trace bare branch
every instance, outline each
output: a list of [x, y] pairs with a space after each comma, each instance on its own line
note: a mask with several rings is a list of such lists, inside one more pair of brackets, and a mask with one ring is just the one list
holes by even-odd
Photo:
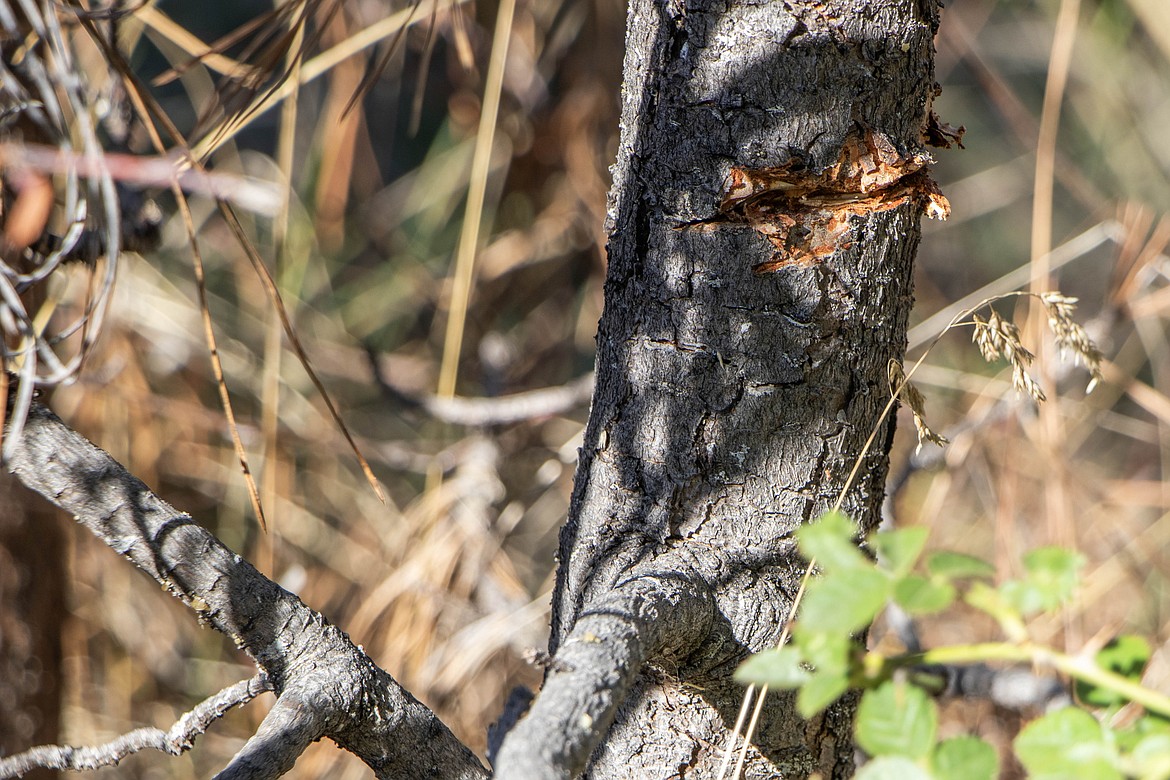
[[428, 396], [421, 399], [421, 404], [428, 413], [443, 421], [469, 426], [503, 425], [560, 414], [588, 404], [593, 392], [594, 378], [592, 372], [560, 386], [544, 388], [492, 398], [485, 397], [479, 398], [460, 397], [444, 398], [436, 396]]
[[296, 758], [311, 744], [322, 737], [326, 731], [324, 720], [315, 708], [305, 705], [289, 692], [285, 692], [266, 716], [255, 734], [245, 745], [224, 770], [215, 776], [214, 780], [271, 780], [279, 777], [291, 769]]
[[277, 185], [253, 177], [189, 167], [180, 157], [148, 156], [106, 152], [96, 159], [81, 153], [67, 151], [53, 146], [7, 142], [0, 144], [0, 171], [30, 170], [45, 174], [58, 175], [71, 174], [83, 177], [110, 176], [116, 181], [143, 188], [164, 188], [176, 182], [184, 191], [229, 201], [261, 215], [273, 216], [280, 202], [280, 190]]
[[90, 747], [52, 746], [40, 746], [6, 758], [0, 758], [0, 778], [18, 777], [36, 768], [59, 770], [89, 770], [115, 765], [128, 756], [146, 749], [158, 750], [171, 755], [178, 755], [192, 748], [197, 737], [203, 734], [209, 726], [233, 707], [245, 704], [261, 693], [273, 689], [265, 674], [259, 674], [252, 678], [235, 684], [209, 697], [178, 719], [168, 731], [155, 728], [138, 729], [102, 745]]
[[[274, 584], [186, 514], [173, 509], [109, 456], [69, 428], [50, 411], [34, 401], [22, 433], [5, 432], [16, 439], [8, 469], [26, 485], [72, 515], [106, 544], [127, 558], [197, 612], [203, 621], [232, 638], [266, 673], [279, 696], [291, 693], [294, 698], [284, 703], [242, 755], [273, 761], [276, 747], [284, 751], [279, 766], [289, 767], [305, 746], [303, 730], [278, 746], [272, 736], [290, 736], [286, 712], [297, 710], [313, 740], [326, 735], [373, 767], [379, 778], [425, 774], [450, 778], [483, 778], [488, 775], [474, 755], [428, 710], [374, 663], [346, 635], [294, 595]], [[233, 763], [233, 777], [272, 777], [240, 759]]]
[[[569, 778], [580, 775], [593, 751], [604, 736], [646, 662], [680, 659], [709, 633], [714, 610], [711, 592], [683, 573], [635, 575], [614, 587], [580, 615], [569, 637], [560, 647], [541, 691], [528, 714], [503, 741], [496, 764], [497, 780]], [[672, 570], [661, 560], [662, 572]]]
[[509, 424], [561, 414], [588, 404], [592, 396], [595, 375], [591, 372], [562, 385], [495, 397], [465, 397], [457, 396], [449, 398], [426, 394], [413, 394], [392, 384], [385, 375], [377, 355], [371, 350], [366, 350], [375, 380], [385, 396], [397, 403], [420, 409], [438, 420], [454, 424], [475, 427]]

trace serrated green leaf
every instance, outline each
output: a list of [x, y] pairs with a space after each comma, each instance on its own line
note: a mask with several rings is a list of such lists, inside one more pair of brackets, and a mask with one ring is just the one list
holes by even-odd
[[952, 604], [956, 595], [955, 587], [947, 580], [940, 578], [929, 578], [918, 575], [910, 574], [895, 583], [893, 595], [895, 602], [911, 615], [923, 615], [941, 612]]
[[797, 710], [803, 718], [808, 719], [813, 717], [838, 699], [848, 688], [848, 679], [846, 675], [819, 670], [798, 690], [797, 701]]
[[1122, 777], [1115, 748], [1107, 741], [1101, 726], [1091, 715], [1080, 709], [1069, 707], [1049, 714], [1033, 722], [1023, 729], [1014, 742], [1015, 752], [1033, 780], [1118, 780]]
[[935, 780], [994, 780], [998, 777], [999, 767], [998, 755], [994, 747], [982, 739], [972, 736], [963, 736], [942, 741], [936, 748], [933, 754], [931, 764]]
[[1137, 777], [1143, 780], [1164, 780], [1170, 776], [1170, 734], [1152, 734], [1143, 738], [1136, 746], [1126, 762], [1128, 775]]
[[764, 685], [779, 689], [789, 689], [798, 688], [810, 678], [811, 674], [803, 664], [803, 656], [799, 649], [793, 646], [785, 646], [761, 652], [750, 658], [739, 667], [734, 676], [736, 680], [742, 683], [752, 683]]
[[904, 756], [917, 759], [925, 756], [933, 749], [938, 723], [937, 707], [922, 689], [903, 681], [887, 681], [875, 689], [864, 693], [857, 713], [856, 736], [858, 744], [872, 756], [893, 755]]
[[[1134, 635], [1124, 635], [1115, 638], [1105, 645], [1095, 657], [1095, 661], [1099, 667], [1138, 682], [1152, 654], [1149, 642], [1142, 637]], [[1126, 697], [1106, 688], [1101, 688], [1079, 680], [1076, 683], [1076, 695], [1081, 702], [1094, 707], [1108, 707], [1128, 701]]]
[[971, 578], [992, 578], [995, 574], [995, 567], [987, 561], [968, 555], [946, 551], [931, 553], [927, 558], [926, 563], [927, 571], [933, 576], [943, 577], [951, 580]]
[[883, 756], [870, 761], [860, 768], [854, 776], [854, 780], [932, 780], [932, 775], [910, 759], [898, 756]]
[[858, 631], [869, 625], [878, 612], [882, 609], [891, 594], [893, 583], [887, 575], [872, 568], [854, 568], [843, 570], [831, 570], [811, 582], [806, 592], [799, 620], [811, 630], [845, 635]]
[[831, 512], [824, 515], [814, 523], [804, 526], [797, 531], [797, 539], [801, 553], [809, 560], [816, 560], [818, 567], [825, 572], [834, 572], [860, 568], [873, 568], [874, 564], [861, 553], [854, 541], [857, 529], [854, 523], [842, 513]]
[[925, 546], [928, 535], [928, 529], [924, 527], [914, 527], [892, 531], [884, 531], [874, 534], [871, 541], [878, 554], [879, 566], [900, 578], [909, 573], [917, 562]]

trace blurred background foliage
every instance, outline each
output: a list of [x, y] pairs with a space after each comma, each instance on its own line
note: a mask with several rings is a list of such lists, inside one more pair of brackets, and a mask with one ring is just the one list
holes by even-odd
[[[531, 651], [545, 646], [557, 531], [567, 505], [587, 400], [523, 421], [467, 426], [428, 414], [446, 352], [445, 327], [457, 308], [457, 251], [499, 6], [449, 0], [415, 16], [401, 38], [388, 34], [372, 58], [348, 58], [297, 90], [294, 107], [257, 112], [210, 156], [214, 168], [292, 185], [287, 219], [240, 215], [276, 278], [297, 335], [390, 499], [380, 502], [285, 338], [262, 285], [212, 202], [191, 199], [206, 269], [209, 306], [242, 439], [265, 505], [268, 533], [258, 528], [211, 373], [187, 235], [170, 195], [158, 195], [164, 219], [158, 252], [124, 258], [104, 332], [76, 383], [53, 391], [54, 409], [163, 495], [337, 624], [478, 751], [510, 688], [540, 683]], [[934, 174], [953, 205], [951, 220], [924, 226], [910, 357], [920, 354], [961, 300], [982, 288], [1007, 292], [1045, 274], [1032, 233], [1039, 135], [1053, 40], [1072, 31], [1072, 55], [1053, 155], [1052, 285], [1081, 299], [1080, 313], [1106, 354], [1105, 382], [1086, 397], [1084, 372], [1065, 364], [1035, 329], [1024, 331], [1050, 400], [1039, 410], [1011, 389], [1009, 371], [983, 362], [965, 330], [944, 337], [914, 378], [927, 395], [931, 425], [953, 439], [947, 449], [915, 452], [907, 417], [892, 457], [890, 514], [895, 523], [930, 525], [933, 545], [987, 557], [1012, 576], [1022, 552], [1044, 543], [1076, 544], [1089, 558], [1086, 592], [1062, 620], [1034, 626], [1038, 637], [1079, 647], [1125, 630], [1167, 641], [1170, 573], [1170, 359], [1167, 243], [1170, 239], [1170, 19], [1158, 0], [1083, 0], [1074, 27], [1058, 32], [1056, 0], [962, 0], [945, 9], [938, 41], [939, 116], [966, 129], [963, 149], [939, 150]], [[592, 371], [593, 334], [602, 304], [605, 199], [616, 143], [625, 7], [614, 0], [522, 1], [513, 18], [457, 374], [458, 396], [488, 398], [569, 383]], [[63, 627], [62, 742], [90, 744], [143, 725], [166, 726], [201, 698], [251, 673], [247, 659], [81, 530], [70, 530], [66, 570], [69, 616]], [[200, 48], [273, 11], [264, 1], [147, 3], [117, 21], [118, 44], [165, 111], [194, 144], [223, 118], [215, 110], [265, 93], [241, 88], [246, 39], [186, 67]], [[105, 776], [196, 778], [222, 766], [262, 717], [255, 704], [219, 723], [184, 757], [137, 755]], [[303, 66], [404, 7], [379, 0], [309, 4]], [[1008, 740], [1017, 715], [955, 701], [945, 728]], [[331, 745], [318, 745], [298, 762], [295, 777], [368, 777], [369, 770]], [[994, 627], [959, 615], [921, 626], [926, 644], [979, 641]], [[87, 270], [60, 273], [50, 294], [60, 318], [83, 304]], [[1170, 681], [1170, 655], [1156, 654], [1146, 682], [1164, 690]], [[67, 30], [84, 56], [98, 56], [77, 27]], [[999, 310], [1024, 322], [1036, 315], [1023, 305]], [[132, 131], [127, 147], [148, 154], [145, 135]], [[94, 67], [92, 90], [111, 90]], [[871, 641], [897, 641], [879, 625]]]

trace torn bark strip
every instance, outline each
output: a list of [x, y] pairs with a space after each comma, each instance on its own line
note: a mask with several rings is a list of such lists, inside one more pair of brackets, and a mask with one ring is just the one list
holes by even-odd
[[924, 152], [908, 158], [902, 156], [888, 138], [866, 127], [861, 134], [847, 137], [837, 162], [818, 172], [809, 172], [796, 159], [783, 166], [757, 169], [732, 168], [717, 215], [697, 225], [747, 224], [776, 247], [771, 259], [753, 267], [756, 273], [769, 273], [789, 267], [810, 267], [853, 244], [851, 236], [853, 218], [889, 210], [910, 202], [917, 203], [930, 218], [946, 219], [951, 210], [948, 202], [926, 169], [932, 158]]

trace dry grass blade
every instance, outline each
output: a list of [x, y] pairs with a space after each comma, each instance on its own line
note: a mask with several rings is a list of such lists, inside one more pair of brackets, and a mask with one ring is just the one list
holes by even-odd
[[1139, 296], [1139, 292], [1148, 285], [1149, 279], [1157, 274], [1157, 263], [1163, 257], [1170, 242], [1170, 216], [1164, 214], [1150, 232], [1149, 228], [1154, 219], [1152, 213], [1139, 206], [1125, 211], [1123, 218], [1126, 229], [1126, 238], [1120, 251], [1110, 299], [1113, 305], [1127, 307], [1132, 318], [1136, 320], [1156, 314], [1163, 309], [1170, 298], [1170, 288], [1165, 288]]
[[437, 38], [436, 32], [438, 16], [437, 10], [430, 14], [426, 37], [415, 87], [415, 94], [411, 109], [408, 135], [412, 137], [417, 136], [422, 117], [423, 101], [425, 96], [427, 78]]
[[135, 17], [150, 29], [170, 42], [191, 57], [188, 62], [159, 75], [152, 80], [153, 86], [163, 86], [182, 76], [187, 70], [199, 64], [222, 74], [246, 74], [250, 77], [251, 66], [221, 53], [213, 46], [205, 43], [183, 26], [178, 24], [153, 4], [145, 4], [135, 11]]
[[[365, 97], [381, 77], [388, 67], [394, 54], [398, 49], [408, 28], [411, 24], [421, 2], [411, 3], [409, 10], [410, 14], [404, 23], [373, 65], [368, 65], [362, 79], [341, 112], [343, 119]], [[435, 12], [430, 15], [432, 30], [434, 24]]]
[[[219, 209], [256, 271], [279, 317], [290, 344], [352, 450], [368, 482], [383, 504], [389, 502], [386, 495], [320, 379], [313, 369], [306, 353], [290, 322], [281, 296], [273, 278], [248, 237], [230, 204], [217, 198]], [[107, 55], [125, 79], [127, 90], [159, 153], [163, 152], [161, 137], [157, 133], [152, 116], [157, 117], [167, 131], [178, 143], [187, 148], [182, 135], [152, 98], [145, 92], [118, 52], [106, 46]], [[211, 328], [208, 320], [205, 328], [222, 400], [248, 489], [249, 495], [262, 526], [265, 526], [259, 492], [248, 464], [231, 408]], [[202, 263], [196, 254], [197, 282], [202, 274]], [[176, 188], [176, 196], [185, 207], [181, 191]], [[192, 158], [195, 169], [203, 170], [197, 159]], [[196, 237], [190, 233], [189, 238], [194, 250]], [[204, 291], [201, 287], [200, 293], [205, 313]], [[192, 222], [188, 227], [190, 232], [194, 226]]]
[[1170, 60], [1170, 18], [1166, 14], [1166, 9], [1161, 0], [1128, 0], [1128, 4], [1140, 18], [1144, 28], [1150, 35], [1161, 49], [1166, 58]]
[[468, 189], [467, 204], [458, 246], [437, 393], [440, 397], [453, 397], [474, 270], [474, 262], [478, 248], [482, 214], [510, 37], [515, 6], [514, 0], [502, 0], [498, 11], [490, 61], [484, 91], [483, 107], [477, 132]]
[[[422, 18], [436, 12], [442, 0], [424, 0], [410, 9], [398, 12], [362, 29], [345, 41], [305, 61], [301, 68], [297, 86], [303, 86], [322, 76], [339, 63], [395, 35], [415, 17]], [[259, 117], [289, 96], [295, 88], [290, 82], [285, 81], [259, 97], [254, 98], [252, 104], [241, 112], [242, 119], [224, 125], [199, 141], [192, 149], [192, 155], [195, 159], [204, 160]], [[469, 0], [451, 0], [455, 4], [462, 4]]]
[[285, 333], [299, 361], [325, 404], [333, 420], [345, 438], [370, 486], [383, 504], [388, 504], [388, 499], [356, 441], [346, 425], [329, 393], [317, 373], [313, 368], [306, 352], [290, 321], [281, 294], [270, 272], [244, 230], [231, 206], [220, 199], [218, 203], [221, 213], [240, 245], [245, 251], [279, 317]]
[[204, 332], [215, 379], [231, 437], [252, 505], [261, 529], [267, 532], [267, 526], [258, 488], [249, 464], [247, 454], [242, 442], [230, 398], [215, 336], [209, 305], [202, 256], [198, 246], [194, 222], [185, 197], [176, 185], [174, 191], [188, 236]]
[[[1052, 238], [1057, 147], [1061, 110], [1065, 97], [1077, 31], [1081, 0], [1061, 0], [1048, 64], [1044, 96], [1037, 142], [1031, 237], [1031, 257], [1034, 270], [1031, 290], [1038, 295], [1054, 286], [1049, 263]], [[1047, 525], [1055, 541], [1070, 543], [1074, 539], [1069, 518], [1070, 503], [1062, 472], [1058, 468], [1045, 483]], [[1058, 462], [1065, 435], [1056, 405], [1051, 403], [1041, 410], [1040, 438], [1044, 448]], [[1039, 298], [1033, 300], [1028, 316], [1030, 334], [1037, 338], [1037, 347], [1042, 357], [1041, 367], [1047, 383], [1048, 349], [1045, 341], [1039, 339], [1044, 324], [1035, 301]], [[1039, 401], [1045, 396], [1013, 359], [1013, 381]]]
[[[274, 10], [241, 55], [243, 59], [250, 61], [255, 78], [246, 80], [245, 74], [233, 74], [224, 78], [219, 87], [219, 100], [207, 107], [191, 136], [211, 138], [214, 145], [219, 146], [234, 127], [246, 125], [275, 92], [288, 85], [292, 69], [285, 61], [289, 59], [301, 60], [306, 52], [315, 47], [331, 18], [341, 10], [341, 3], [336, 0], [291, 0]], [[320, 22], [309, 34], [305, 32], [309, 15], [315, 10]], [[222, 112], [223, 120], [213, 124], [212, 117]], [[298, 52], [290, 51], [294, 44], [298, 46]], [[263, 90], [261, 81], [270, 81]]]
[[[248, 461], [247, 453], [243, 445], [225, 379], [208, 304], [203, 262], [196, 235], [195, 224], [182, 189], [175, 180], [171, 185], [171, 190], [177, 202], [187, 235], [199, 299], [199, 305], [204, 334], [219, 395], [237, 458], [244, 477], [250, 501], [261, 528], [267, 529], [258, 489]], [[181, 141], [182, 135], [136, 78], [123, 58], [88, 21], [82, 20], [83, 25], [105, 53], [107, 60], [121, 75], [126, 92], [157, 153], [165, 155], [165, 148], [152, 116], [157, 117], [171, 136]]]
[[[280, 413], [280, 370], [282, 353], [281, 326], [279, 318], [273, 309], [266, 324], [262, 370], [261, 409], [261, 430], [263, 446], [262, 498], [266, 505], [276, 507], [278, 498], [278, 483], [277, 474], [280, 456], [278, 441]], [[294, 187], [293, 161], [297, 131], [297, 112], [299, 101], [299, 91], [295, 91], [283, 105], [277, 141], [276, 161], [283, 181], [288, 182], [272, 225], [273, 255], [274, 268], [278, 278], [282, 268], [287, 267], [289, 212], [289, 203]], [[298, 84], [303, 51], [303, 41], [295, 40], [289, 51], [287, 65], [294, 85]], [[261, 549], [265, 571], [274, 571], [275, 544], [265, 544]], [[294, 26], [297, 35], [303, 35], [303, 26]]]

